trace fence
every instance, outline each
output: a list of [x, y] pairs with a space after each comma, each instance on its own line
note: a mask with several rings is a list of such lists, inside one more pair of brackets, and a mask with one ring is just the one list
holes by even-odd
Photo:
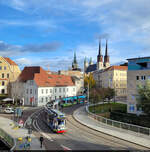
[[[0, 128], [0, 136], [3, 140], [4, 138], [4, 142], [5, 140], [9, 146], [12, 147], [14, 147], [15, 143], [14, 139], [8, 134], [4, 131], [2, 131], [4, 130]], [[12, 149], [14, 148], [10, 148]]]
[[90, 112], [89, 110], [89, 106], [93, 106], [93, 104], [86, 106], [86, 111], [87, 111], [89, 116], [90, 116], [98, 121], [99, 121], [108, 125], [112, 125], [111, 126], [123, 129], [129, 130], [135, 132], [139, 134], [144, 134], [150, 136], [150, 128], [138, 126], [139, 125], [134, 125], [130, 124], [117, 121], [110, 119], [105, 118], [101, 116], [99, 116]]

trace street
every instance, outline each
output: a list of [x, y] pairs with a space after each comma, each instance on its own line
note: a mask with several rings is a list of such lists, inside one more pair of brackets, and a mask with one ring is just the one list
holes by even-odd
[[64, 112], [66, 113], [67, 119], [67, 125], [66, 123], [67, 128], [67, 132], [63, 134], [59, 134], [53, 133], [47, 125], [42, 121], [44, 116], [42, 112], [42, 111], [38, 114], [36, 125], [38, 129], [40, 129], [41, 132], [44, 132], [45, 137], [48, 138], [44, 142], [46, 149], [59, 150], [63, 149], [80, 150], [128, 150], [147, 149], [143, 147], [135, 144], [133, 144], [128, 142], [102, 133], [98, 132], [87, 127], [82, 125], [76, 121], [74, 119], [72, 115], [75, 109], [76, 109], [82, 105], [74, 105], [74, 106], [66, 108], [64, 108]]

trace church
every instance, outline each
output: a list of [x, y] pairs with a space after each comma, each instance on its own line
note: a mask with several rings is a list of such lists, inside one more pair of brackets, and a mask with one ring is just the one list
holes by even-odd
[[103, 58], [101, 46], [101, 39], [99, 42], [99, 48], [97, 58], [97, 63], [95, 64], [93, 64], [92, 59], [91, 57], [89, 63], [88, 62], [86, 58], [85, 57], [84, 64], [84, 73], [86, 74], [93, 73], [95, 71], [105, 69], [109, 67], [110, 67], [109, 57], [108, 52], [108, 42], [106, 39], [106, 45], [105, 52], [104, 61], [103, 63]]

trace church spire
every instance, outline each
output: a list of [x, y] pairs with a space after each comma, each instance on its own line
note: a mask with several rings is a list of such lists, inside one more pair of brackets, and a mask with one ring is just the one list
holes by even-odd
[[101, 38], [99, 41], [99, 52], [97, 58], [97, 62], [103, 62], [103, 56], [101, 50]]
[[104, 65], [105, 67], [109, 67], [110, 65], [109, 61], [108, 48], [108, 42], [106, 38], [106, 45], [105, 52], [104, 61]]
[[101, 48], [101, 38], [99, 41], [99, 54], [97, 55], [101, 56], [102, 55]]
[[77, 64], [76, 56], [76, 52], [74, 52], [74, 62], [73, 60], [74, 64]]
[[108, 49], [107, 42], [107, 38], [106, 41], [106, 45], [105, 56], [108, 56]]

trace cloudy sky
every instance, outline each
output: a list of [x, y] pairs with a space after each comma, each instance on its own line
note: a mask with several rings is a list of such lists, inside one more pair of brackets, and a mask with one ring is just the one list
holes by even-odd
[[35, 65], [39, 65], [45, 68], [50, 67], [50, 70], [55, 71], [64, 69], [67, 70], [71, 65], [73, 58], [74, 51], [76, 51], [78, 63], [82, 69], [83, 67], [83, 61], [85, 57], [90, 58], [91, 56], [95, 63], [98, 51], [98, 38], [102, 37], [102, 50], [104, 55], [105, 47], [105, 38], [108, 38], [108, 45], [111, 64], [115, 64], [124, 61], [128, 58], [146, 56], [150, 56], [150, 9], [149, 0], [72, 0], [0, 0], [0, 56], [6, 56], [17, 62], [20, 67]]

